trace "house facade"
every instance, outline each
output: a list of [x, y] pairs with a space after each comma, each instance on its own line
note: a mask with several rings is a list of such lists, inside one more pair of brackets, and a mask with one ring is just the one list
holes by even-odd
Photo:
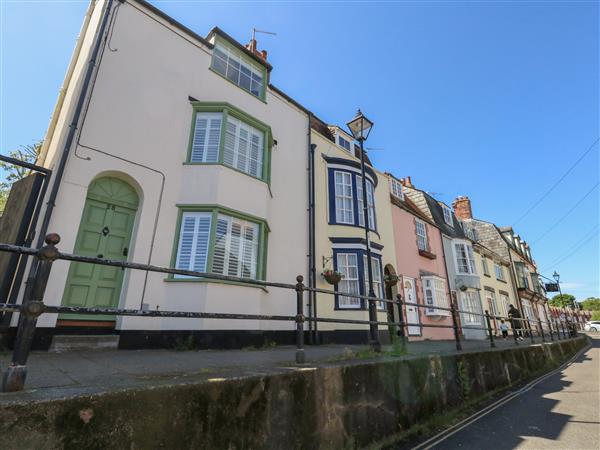
[[[450, 340], [454, 338], [453, 329], [441, 326], [452, 327], [452, 319], [449, 311], [441, 309], [425, 308], [427, 306], [449, 308], [451, 295], [446, 271], [442, 233], [433, 221], [415, 205], [408, 195], [404, 194], [403, 184], [410, 181], [401, 180], [390, 174], [386, 174], [390, 195], [389, 200], [391, 204], [397, 270], [400, 277], [398, 291], [405, 302], [418, 304], [423, 306], [403, 305], [403, 319], [410, 324], [405, 328], [405, 333], [409, 340], [431, 339], [436, 340]], [[427, 328], [421, 325], [435, 325]]]
[[[65, 94], [57, 105], [40, 159], [42, 165], [55, 170], [64, 162], [64, 173], [52, 181], [59, 184], [54, 208], [49, 217], [48, 231], [61, 234], [60, 251], [111, 259], [119, 259], [258, 280], [267, 278], [293, 284], [297, 275], [307, 276], [307, 206], [308, 112], [270, 84], [271, 68], [264, 52], [256, 51], [256, 41], [245, 47], [216, 27], [205, 37], [201, 37], [142, 0], [92, 2], [64, 88]], [[44, 300], [51, 305], [119, 307], [128, 309], [295, 315], [295, 297], [292, 291], [144, 272], [60, 261], [54, 265]], [[251, 344], [265, 336], [281, 342], [293, 342], [293, 322], [123, 317], [44, 314], [37, 323], [41, 332], [59, 333], [82, 329], [114, 330], [120, 334], [120, 348], [170, 345], [177, 336], [193, 330], [200, 346], [235, 347]], [[90, 79], [85, 72], [92, 57], [96, 62]], [[76, 123], [77, 135], [69, 140], [70, 123]], [[77, 112], [79, 101], [85, 106]]]
[[[312, 123], [311, 143], [314, 147], [314, 213], [315, 257], [316, 271], [315, 284], [317, 288], [334, 290], [340, 294], [334, 295], [317, 293], [311, 310], [319, 317], [369, 320], [368, 302], [363, 299], [348, 297], [342, 293], [368, 295], [368, 270], [362, 196], [362, 186], [360, 152], [351, 135], [341, 127], [329, 125], [314, 116]], [[367, 159], [366, 168], [367, 203], [369, 218], [369, 243], [371, 251], [374, 294], [381, 298], [394, 298], [394, 293], [385, 291], [384, 273], [396, 273], [396, 263], [388, 185], [384, 174], [375, 170]], [[363, 324], [320, 323], [316, 325], [319, 342], [366, 343], [369, 329]], [[389, 305], [380, 302], [377, 306], [377, 321], [387, 322]], [[335, 285], [329, 284], [323, 274], [329, 270], [341, 274], [343, 278]], [[385, 327], [379, 327], [380, 342], [389, 342], [390, 331]]]

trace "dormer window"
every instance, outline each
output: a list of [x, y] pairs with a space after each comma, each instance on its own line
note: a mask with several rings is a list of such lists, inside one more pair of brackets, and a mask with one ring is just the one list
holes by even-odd
[[345, 149], [346, 151], [351, 152], [351, 143], [343, 137], [342, 136], [338, 136], [338, 145]]
[[265, 69], [251, 62], [250, 59], [244, 56], [239, 52], [224, 45], [217, 43], [214, 48], [211, 68], [215, 71], [246, 91], [259, 98], [264, 100], [265, 74]]
[[404, 200], [404, 194], [402, 188], [402, 184], [397, 180], [393, 178], [390, 178], [390, 189], [393, 196], [401, 200]]
[[446, 205], [442, 205], [444, 221], [447, 224], [451, 226], [453, 226], [452, 214], [452, 210], [448, 207]]

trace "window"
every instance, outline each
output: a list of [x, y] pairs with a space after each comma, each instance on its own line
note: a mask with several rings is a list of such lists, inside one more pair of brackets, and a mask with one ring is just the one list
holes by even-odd
[[428, 251], [428, 244], [426, 227], [425, 223], [420, 220], [415, 219], [415, 224], [417, 240], [417, 245], [419, 250]]
[[194, 116], [190, 146], [188, 154], [188, 162], [194, 164], [222, 164], [264, 181], [268, 181], [269, 173], [268, 169], [270, 157], [270, 131], [269, 127], [228, 104], [209, 104], [195, 103], [194, 108]]
[[453, 226], [452, 214], [452, 210], [448, 207], [447, 206], [442, 204], [443, 213], [444, 221], [447, 224], [451, 226]]
[[481, 258], [483, 270], [484, 274], [489, 276], [490, 275], [487, 260], [488, 259], [484, 256], [481, 257]]
[[265, 70], [259, 66], [250, 62], [239, 53], [234, 50], [222, 45], [218, 44], [213, 48], [212, 69], [225, 77], [243, 89], [249, 92], [253, 95], [262, 99], [264, 98], [264, 78]]
[[486, 299], [488, 306], [488, 313], [494, 318], [499, 315], [498, 308], [496, 302], [495, 293], [487, 290], [485, 292]]
[[[338, 284], [338, 292], [360, 295], [360, 287], [357, 254], [353, 253], [337, 253], [337, 271], [343, 274], [343, 278]], [[352, 297], [340, 296], [339, 295], [338, 302], [340, 308], [361, 308], [361, 299]]]
[[343, 137], [339, 135], [338, 136], [338, 142], [339, 146], [340, 146], [350, 153], [352, 153], [351, 148], [351, 142], [347, 140]]
[[477, 241], [477, 233], [475, 229], [467, 226], [464, 226], [464, 230], [467, 237], [473, 241]]
[[[362, 177], [356, 172], [349, 170], [342, 170], [332, 167], [328, 169], [329, 183], [329, 224], [340, 224], [364, 227], [364, 216], [362, 182]], [[375, 186], [372, 180], [367, 177], [366, 184], [367, 189], [366, 193], [368, 209], [367, 211], [370, 230], [376, 230], [375, 193]]]
[[508, 295], [501, 292], [500, 295], [500, 307], [503, 309], [500, 311], [503, 316], [507, 317], [509, 308], [510, 302]]
[[[371, 229], [375, 229], [375, 222], [374, 199], [374, 189], [372, 184], [368, 179], [366, 183], [369, 227]], [[358, 218], [359, 226], [364, 227], [364, 213], [362, 185], [362, 177], [357, 175], [356, 178], [357, 202], [358, 208]]]
[[354, 220], [352, 186], [352, 177], [350, 172], [335, 171], [335, 200], [336, 222], [340, 223], [353, 224]]
[[[344, 293], [367, 296], [369, 294], [368, 283], [368, 269], [366, 253], [363, 249], [334, 249], [334, 254], [335, 270], [343, 274], [343, 279], [337, 284], [337, 291], [341, 294], [337, 296], [337, 307], [340, 309], [360, 309], [368, 307], [368, 301], [362, 299], [344, 296]], [[372, 263], [373, 289], [376, 297], [383, 298], [383, 282], [380, 255], [372, 255]]]
[[526, 271], [526, 269], [523, 263], [521, 262], [515, 262], [515, 268], [517, 275], [517, 282], [518, 288], [524, 288], [529, 289], [528, 271]]
[[[480, 313], [480, 309], [477, 304], [478, 302], [478, 295], [473, 291], [462, 291], [461, 294], [462, 306], [461, 310], [466, 311], [462, 315], [462, 321], [465, 326], [470, 325], [477, 325], [481, 323], [481, 316], [475, 315]], [[477, 313], [475, 314], [469, 314], [471, 313]]]
[[[208, 208], [199, 207], [203, 211], [182, 211], [180, 221], [179, 238], [176, 250], [175, 267], [179, 269], [212, 273], [250, 279], [260, 279], [264, 271], [263, 267], [264, 263], [260, 253], [265, 244], [266, 237], [263, 232], [266, 225], [243, 217], [229, 214], [219, 208]], [[175, 278], [191, 278], [186, 276], [176, 275]]]
[[473, 275], [476, 274], [475, 264], [474, 260], [473, 251], [471, 246], [464, 242], [456, 242], [454, 245], [456, 262], [457, 266], [457, 272], [460, 274], [469, 274]]
[[494, 263], [494, 267], [495, 275], [498, 280], [505, 281], [503, 267], [500, 265], [496, 263]]
[[393, 196], [401, 200], [404, 200], [404, 194], [402, 188], [402, 184], [397, 180], [393, 178], [390, 178], [390, 189]]
[[[444, 280], [433, 276], [426, 277], [422, 277], [423, 290], [425, 302], [426, 305], [448, 308], [448, 304], [447, 300]], [[432, 307], [425, 310], [426, 315], [445, 316], [449, 315], [449, 311], [437, 309]]]
[[[379, 298], [383, 298], [383, 294], [380, 263], [378, 258], [372, 257], [372, 267], [373, 285], [373, 289], [375, 296]], [[368, 263], [367, 256], [363, 254], [364, 280], [364, 295], [369, 295], [368, 280]], [[385, 308], [385, 303], [383, 302], [378, 302], [380, 308]]]

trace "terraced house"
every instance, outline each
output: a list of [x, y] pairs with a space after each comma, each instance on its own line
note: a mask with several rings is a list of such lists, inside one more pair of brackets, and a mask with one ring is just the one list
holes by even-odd
[[[307, 236], [306, 229], [308, 130], [308, 113], [270, 84], [272, 68], [265, 52], [259, 52], [254, 41], [245, 47], [216, 27], [203, 38], [142, 0], [92, 2], [40, 157], [40, 164], [56, 170], [64, 162], [64, 173], [53, 180], [58, 189], [54, 209], [41, 212], [49, 217], [48, 230], [62, 235], [62, 251], [111, 259], [120, 259], [259, 280], [267, 278], [294, 283], [297, 275], [307, 275]], [[118, 307], [135, 309], [284, 314], [295, 314], [294, 292], [175, 276], [76, 263], [56, 263], [47, 288], [46, 303], [60, 305]], [[49, 334], [80, 331], [118, 332], [122, 348], [171, 345], [177, 337], [194, 330], [201, 346], [236, 347], [262, 342], [264, 338], [292, 342], [292, 323], [250, 321], [62, 315], [53, 314], [40, 318], [38, 333]], [[74, 140], [68, 139], [71, 121], [75, 121], [78, 132]], [[90, 79], [85, 74], [91, 60], [96, 61]], [[79, 113], [77, 106], [80, 101], [84, 106]]]

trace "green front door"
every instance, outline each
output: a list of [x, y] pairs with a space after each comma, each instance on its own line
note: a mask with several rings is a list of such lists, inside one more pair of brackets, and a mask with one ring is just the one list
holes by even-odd
[[[113, 260], [126, 260], [138, 202], [137, 195], [131, 186], [119, 179], [109, 177], [96, 180], [90, 185], [74, 250], [75, 254]], [[124, 272], [121, 268], [74, 262], [70, 266], [62, 303], [65, 306], [114, 308], [118, 306]], [[114, 315], [61, 314], [59, 318], [63, 320], [114, 321]]]

